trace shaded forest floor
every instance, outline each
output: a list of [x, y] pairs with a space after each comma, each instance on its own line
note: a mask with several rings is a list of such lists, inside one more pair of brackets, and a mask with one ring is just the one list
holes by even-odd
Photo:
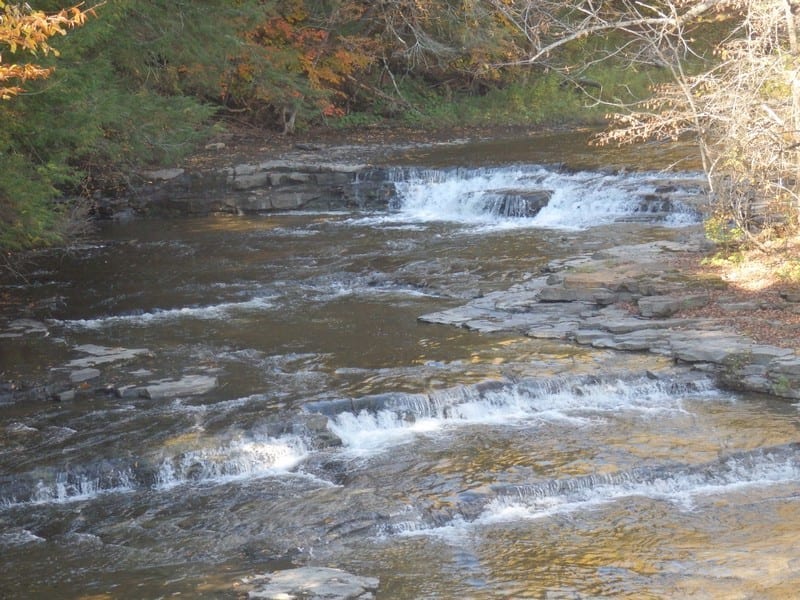
[[[800, 239], [781, 240], [780, 246], [769, 252], [758, 250], [745, 251], [735, 260], [715, 260], [713, 251], [705, 254], [688, 253], [674, 257], [673, 261], [686, 276], [704, 281], [715, 281], [724, 283], [708, 286], [710, 301], [705, 307], [684, 311], [680, 316], [714, 318], [721, 324], [750, 337], [757, 342], [800, 350], [800, 287], [796, 279], [789, 279], [784, 275], [787, 263], [800, 260]], [[733, 310], [727, 307], [738, 305], [739, 309]]]

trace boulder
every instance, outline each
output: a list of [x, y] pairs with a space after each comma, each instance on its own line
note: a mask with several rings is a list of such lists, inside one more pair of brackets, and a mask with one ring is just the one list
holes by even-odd
[[731, 362], [733, 356], [741, 356], [746, 354], [751, 345], [743, 338], [734, 332], [714, 331], [694, 331], [692, 332], [682, 332], [671, 339], [670, 346], [674, 357], [679, 360], [691, 363], [713, 363], [719, 365]]
[[773, 361], [768, 365], [766, 376], [769, 380], [771, 384], [770, 392], [780, 396], [796, 399], [800, 399], [800, 357], [793, 355], [780, 358]]
[[501, 189], [486, 194], [487, 199], [485, 209], [493, 214], [505, 217], [520, 218], [531, 218], [536, 216], [549, 202], [554, 192], [550, 190]]

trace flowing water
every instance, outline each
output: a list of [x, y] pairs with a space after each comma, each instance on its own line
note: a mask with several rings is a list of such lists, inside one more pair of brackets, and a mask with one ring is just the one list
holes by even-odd
[[[378, 598], [787, 598], [800, 585], [800, 457], [797, 406], [765, 397], [735, 395], [718, 389], [700, 374], [685, 372], [655, 356], [598, 351], [510, 334], [487, 335], [417, 322], [417, 317], [532, 277], [550, 261], [622, 243], [680, 237], [697, 225], [693, 209], [678, 202], [654, 212], [641, 204], [665, 176], [652, 172], [566, 171], [544, 165], [542, 143], [521, 142], [524, 159], [490, 167], [484, 159], [487, 146], [444, 158], [411, 157], [426, 168], [399, 168], [393, 173], [399, 202], [381, 213], [304, 213], [111, 224], [83, 247], [69, 253], [41, 258], [27, 282], [4, 283], [5, 313], [0, 321], [0, 370], [5, 381], [71, 381], [74, 393], [60, 400], [7, 399], [0, 409], [0, 598], [89, 598], [234, 597], [242, 576], [305, 564], [331, 566], [381, 579]], [[545, 188], [551, 193], [544, 207], [533, 217], [526, 202]], [[565, 162], [551, 146], [552, 162]]]

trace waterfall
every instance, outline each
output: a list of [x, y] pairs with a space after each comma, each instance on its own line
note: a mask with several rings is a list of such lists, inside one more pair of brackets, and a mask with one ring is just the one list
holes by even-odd
[[482, 424], [510, 425], [522, 422], [568, 422], [576, 426], [589, 425], [592, 415], [629, 411], [652, 417], [667, 413], [683, 411], [681, 397], [687, 393], [702, 396], [716, 393], [710, 381], [698, 380], [687, 383], [642, 378], [605, 380], [593, 377], [569, 377], [539, 380], [524, 380], [513, 382], [492, 381], [469, 386], [458, 386], [421, 394], [388, 393], [349, 399], [342, 399], [306, 404], [306, 410], [328, 415], [330, 430], [341, 439], [345, 449], [355, 454], [371, 454], [388, 451], [396, 445], [411, 442], [415, 436], [461, 425]]
[[693, 206], [702, 198], [702, 188], [696, 176], [686, 174], [665, 176], [658, 173], [639, 173], [561, 172], [538, 165], [472, 169], [399, 169], [391, 174], [397, 197], [394, 205], [401, 215], [416, 221], [452, 221], [470, 224], [495, 224], [562, 229], [581, 229], [622, 221], [640, 221], [675, 226], [697, 223], [700, 215]]

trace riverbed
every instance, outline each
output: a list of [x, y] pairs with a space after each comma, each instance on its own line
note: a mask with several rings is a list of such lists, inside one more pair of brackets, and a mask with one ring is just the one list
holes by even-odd
[[[680, 239], [699, 227], [692, 203], [642, 208], [666, 178], [660, 169], [674, 162], [670, 153], [606, 156], [573, 150], [553, 139], [525, 139], [412, 149], [396, 162], [397, 201], [385, 211], [300, 212], [112, 223], [69, 252], [42, 255], [25, 281], [4, 280], [7, 313], [0, 316], [0, 371], [5, 382], [46, 382], [52, 386], [39, 395], [7, 394], [0, 408], [0, 597], [86, 598], [236, 597], [245, 576], [303, 565], [329, 566], [380, 579], [377, 598], [786, 598], [798, 588], [796, 546], [800, 541], [800, 459], [797, 406], [784, 400], [722, 391], [702, 372], [686, 370], [659, 356], [582, 348], [565, 342], [426, 324], [417, 319], [540, 275], [552, 261], [627, 243]], [[547, 205], [535, 212], [509, 210], [509, 189], [520, 199], [547, 189]], [[670, 174], [691, 189], [696, 173]]]

